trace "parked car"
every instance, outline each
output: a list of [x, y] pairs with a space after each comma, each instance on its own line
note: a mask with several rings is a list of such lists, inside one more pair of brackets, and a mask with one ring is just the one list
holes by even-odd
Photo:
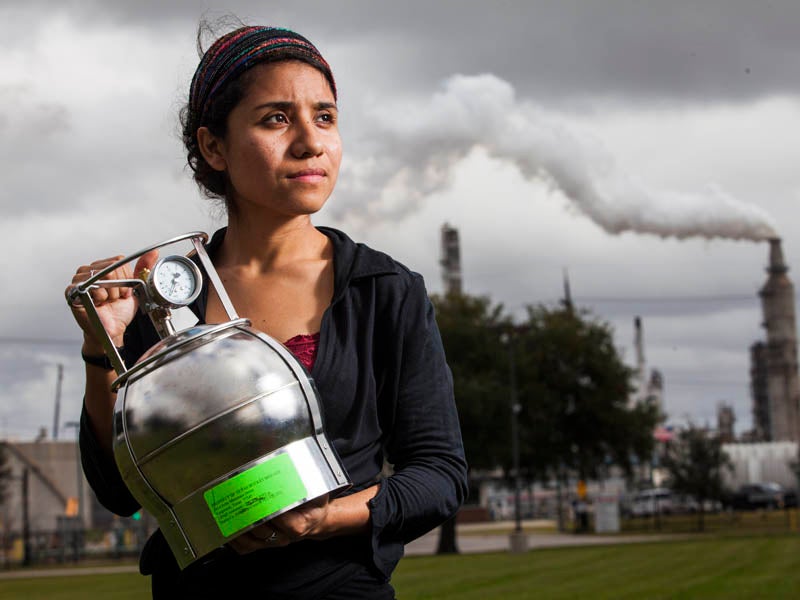
[[630, 501], [629, 512], [631, 516], [650, 516], [656, 514], [668, 514], [673, 512], [673, 495], [670, 489], [664, 488], [655, 488], [640, 491], [634, 494]]
[[781, 508], [789, 505], [797, 505], [796, 494], [788, 491], [779, 484], [772, 482], [760, 483], [746, 484], [739, 487], [732, 497], [732, 508], [741, 510], [770, 509]]
[[[698, 512], [701, 507], [700, 502], [690, 496], [679, 494], [668, 488], [654, 488], [639, 491], [630, 497], [626, 507], [625, 514], [629, 516], [651, 516], [657, 514], [663, 515], [672, 514], [685, 514]], [[717, 512], [722, 510], [722, 503], [716, 500], [707, 500], [702, 503], [703, 512]]]
[[[680, 498], [678, 502], [673, 504], [675, 512], [692, 513], [696, 513], [700, 511], [701, 503], [696, 499], [690, 496], [685, 496]], [[707, 500], [702, 503], [702, 510], [706, 513], [716, 513], [723, 510], [723, 502], [719, 500]]]

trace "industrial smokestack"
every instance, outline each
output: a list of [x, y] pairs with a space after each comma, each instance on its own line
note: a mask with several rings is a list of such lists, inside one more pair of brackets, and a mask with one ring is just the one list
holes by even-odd
[[444, 288], [445, 294], [462, 294], [462, 285], [460, 251], [459, 231], [446, 223], [441, 227], [441, 254], [440, 263], [442, 267]]
[[764, 317], [764, 326], [767, 330], [768, 342], [783, 342], [790, 341], [796, 343], [796, 334], [794, 294], [794, 287], [787, 274], [788, 270], [783, 255], [781, 239], [773, 237], [769, 239], [769, 263], [766, 269], [768, 276], [766, 283], [759, 292], [762, 302]]
[[637, 391], [634, 398], [635, 402], [642, 402], [646, 399], [647, 393], [647, 386], [646, 365], [644, 353], [644, 346], [642, 320], [637, 315], [634, 319], [634, 325], [635, 329], [634, 336], [634, 343], [636, 354]]
[[766, 270], [768, 274], [767, 281], [760, 291], [767, 341], [766, 350], [762, 358], [765, 362], [767, 383], [766, 390], [769, 417], [769, 438], [773, 441], [800, 441], [800, 379], [798, 375], [797, 336], [795, 310], [795, 296], [793, 284], [787, 275], [788, 269], [785, 263], [780, 239], [772, 236], [769, 240], [769, 264]]
[[639, 369], [643, 369], [645, 365], [643, 342], [643, 335], [641, 319], [638, 315], [634, 318], [635, 332], [635, 345], [637, 357], [637, 366]]
[[574, 305], [572, 299], [571, 290], [568, 273], [565, 267], [563, 271], [563, 276], [564, 298], [563, 302], [565, 309], [571, 312], [574, 310]]
[[769, 258], [769, 265], [767, 269], [767, 273], [774, 273], [778, 274], [787, 272], [788, 268], [785, 263], [782, 248], [781, 238], [773, 237], [768, 240], [770, 245]]

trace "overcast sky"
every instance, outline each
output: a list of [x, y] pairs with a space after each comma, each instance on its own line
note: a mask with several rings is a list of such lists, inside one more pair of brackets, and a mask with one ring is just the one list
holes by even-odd
[[665, 408], [671, 420], [714, 424], [719, 401], [735, 406], [738, 432], [751, 427], [748, 346], [763, 337], [758, 291], [765, 280], [768, 235], [782, 236], [791, 277], [800, 269], [798, 159], [800, 155], [800, 4], [792, 1], [527, 1], [325, 2], [67, 1], [4, 1], [0, 2], [0, 157], [3, 187], [0, 234], [7, 245], [0, 278], [0, 437], [33, 438], [40, 427], [53, 428], [58, 364], [64, 365], [59, 436], [74, 436], [61, 425], [78, 417], [81, 395], [80, 335], [63, 300], [63, 290], [78, 265], [96, 258], [131, 251], [189, 230], [213, 230], [222, 220], [198, 193], [186, 171], [175, 123], [197, 60], [195, 37], [199, 18], [232, 12], [249, 23], [289, 26], [312, 39], [332, 65], [339, 89], [345, 156], [340, 186], [315, 223], [340, 227], [356, 239], [388, 252], [425, 276], [430, 291], [442, 291], [438, 239], [444, 221], [460, 229], [465, 291], [486, 295], [520, 315], [527, 304], [558, 302], [567, 270], [575, 302], [614, 327], [616, 345], [633, 366], [633, 317], [643, 317], [648, 368], [658, 368], [665, 377]]

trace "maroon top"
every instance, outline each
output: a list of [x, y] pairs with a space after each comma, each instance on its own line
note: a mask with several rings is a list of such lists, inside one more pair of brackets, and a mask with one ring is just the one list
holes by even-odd
[[290, 350], [306, 369], [310, 372], [314, 364], [319, 345], [320, 333], [318, 332], [314, 334], [299, 334], [284, 342], [284, 345]]

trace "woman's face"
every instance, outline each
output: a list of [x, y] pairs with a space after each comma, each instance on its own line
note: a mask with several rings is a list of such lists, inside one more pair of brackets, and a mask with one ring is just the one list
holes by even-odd
[[280, 218], [311, 214], [320, 210], [331, 193], [337, 180], [341, 159], [341, 141], [338, 129], [338, 113], [332, 91], [324, 75], [312, 66], [298, 61], [286, 61], [275, 63], [264, 63], [253, 68], [249, 87], [244, 97], [228, 116], [226, 137], [216, 138], [203, 128], [197, 133], [205, 158], [213, 168], [227, 173], [231, 190], [229, 199], [239, 212], [251, 208], [270, 211]]

